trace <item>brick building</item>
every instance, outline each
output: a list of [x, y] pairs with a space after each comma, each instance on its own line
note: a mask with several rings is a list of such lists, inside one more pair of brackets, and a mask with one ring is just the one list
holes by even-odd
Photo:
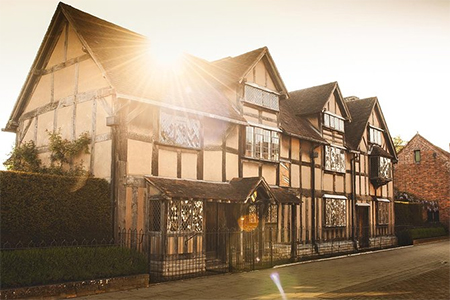
[[398, 154], [398, 162], [394, 169], [394, 176], [395, 180], [394, 185], [396, 191], [407, 194], [415, 198], [424, 202], [428, 210], [432, 210], [436, 203], [439, 210], [439, 219], [448, 229], [450, 220], [449, 218], [450, 212], [450, 153], [434, 145], [419, 134], [416, 134], [405, 146]]

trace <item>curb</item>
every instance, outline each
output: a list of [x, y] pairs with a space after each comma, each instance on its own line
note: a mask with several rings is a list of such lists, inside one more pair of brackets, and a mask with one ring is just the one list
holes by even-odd
[[440, 236], [438, 237], [425, 238], [419, 239], [414, 239], [413, 241], [413, 245], [417, 245], [426, 243], [430, 243], [442, 241], [449, 240], [450, 238], [449, 236]]
[[382, 252], [398, 250], [413, 247], [413, 245], [406, 245], [408, 246], [403, 246], [390, 248], [375, 250], [368, 251], [355, 253], [330, 257], [304, 261], [279, 265], [273, 267], [274, 269], [277, 268], [290, 267], [292, 266], [306, 264], [316, 262], [334, 260], [346, 258], [356, 256], [372, 254]]
[[109, 292], [148, 287], [149, 285], [149, 274], [141, 274], [139, 275], [135, 275], [120, 277], [72, 282], [37, 286], [16, 288], [0, 290], [0, 295], [1, 299], [24, 299], [49, 298], [71, 298], [91, 295]]

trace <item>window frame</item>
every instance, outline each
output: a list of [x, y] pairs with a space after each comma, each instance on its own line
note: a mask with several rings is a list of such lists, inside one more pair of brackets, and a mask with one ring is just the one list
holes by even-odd
[[[346, 152], [344, 148], [338, 146], [332, 145], [324, 145], [324, 168], [326, 171], [339, 173], [344, 174], [346, 173]], [[339, 157], [339, 161], [335, 162], [334, 166], [338, 165], [340, 166], [339, 168], [333, 167], [333, 163], [332, 165], [333, 160], [333, 156], [334, 156], [334, 158]], [[327, 148], [330, 148], [330, 151], [327, 151]], [[327, 162], [330, 162], [330, 165], [328, 166]]]
[[[323, 196], [324, 205], [324, 209], [323, 211], [324, 215], [323, 220], [324, 227], [329, 228], [343, 228], [347, 227], [347, 201], [348, 201], [347, 197], [340, 195], [329, 195], [327, 194]], [[340, 210], [341, 211], [336, 211], [336, 208]], [[332, 214], [331, 216], [328, 214]]]
[[385, 226], [389, 225], [389, 207], [390, 201], [387, 199], [377, 199], [376, 212], [377, 225], [380, 226]]
[[[198, 232], [200, 233], [204, 231], [204, 201], [196, 199], [191, 200], [187, 199], [172, 199], [168, 201], [167, 211], [168, 209], [166, 221], [167, 227], [166, 231], [169, 233], [185, 233]], [[198, 209], [198, 214], [196, 215], [195, 213]], [[186, 208], [188, 211], [186, 212]], [[189, 226], [191, 227], [189, 230]]]
[[[384, 179], [388, 179], [392, 180], [393, 175], [392, 168], [392, 160], [389, 158], [381, 156], [379, 156], [378, 165], [378, 175], [379, 177]], [[389, 172], [388, 176], [385, 176], [384, 172], [382, 169], [383, 165], [387, 165], [385, 164], [382, 165], [382, 161], [386, 161], [388, 166], [389, 166], [388, 172]]]
[[417, 165], [418, 164], [421, 162], [421, 153], [420, 149], [416, 149], [418, 150], [414, 150], [414, 161]]
[[[158, 135], [160, 143], [166, 145], [199, 150], [202, 146], [201, 122], [198, 119], [180, 115], [164, 111], [161, 110], [159, 114]], [[187, 139], [185, 138], [190, 136], [186, 133], [187, 129], [190, 131], [195, 131], [198, 139], [197, 141], [193, 140], [188, 140], [188, 142], [179, 142]], [[167, 126], [163, 126], [163, 124], [169, 123], [171, 124]], [[172, 126], [172, 131], [166, 130]]]
[[345, 133], [345, 120], [346, 119], [341, 116], [332, 113], [328, 111], [323, 111], [323, 126], [330, 129], [338, 131], [342, 133]]
[[[276, 111], [279, 111], [279, 102], [280, 94], [276, 92], [268, 90], [252, 84], [246, 83], [244, 86], [244, 96], [243, 98], [245, 102]], [[257, 94], [257, 93], [261, 94], [253, 97], [250, 97], [251, 94]]]
[[246, 126], [245, 135], [245, 150], [244, 157], [266, 161], [279, 162], [280, 144], [280, 133], [276, 131], [250, 124]]
[[[382, 144], [382, 138], [384, 131], [383, 129], [376, 127], [372, 125], [369, 125], [369, 143], [374, 144], [381, 146]], [[376, 136], [375, 134], [376, 132]]]

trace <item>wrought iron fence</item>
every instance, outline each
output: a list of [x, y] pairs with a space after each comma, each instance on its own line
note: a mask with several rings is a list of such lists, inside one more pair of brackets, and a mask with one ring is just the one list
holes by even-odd
[[132, 229], [120, 229], [115, 239], [71, 241], [34, 242], [22, 243], [12, 245], [7, 242], [1, 244], [1, 250], [9, 250], [38, 247], [42, 248], [51, 247], [107, 246], [131, 248], [144, 254], [148, 260], [148, 267], [151, 282], [159, 282], [227, 272], [238, 272], [265, 268], [286, 263], [306, 260], [316, 257], [330, 256], [370, 249], [377, 249], [395, 246], [395, 237], [386, 235], [374, 236], [367, 236], [367, 245], [361, 245], [361, 237], [357, 235], [352, 239], [350, 232], [341, 229], [317, 228], [313, 231], [300, 228], [294, 232], [286, 228], [267, 227], [263, 230], [259, 228], [251, 230], [231, 230], [227, 229], [203, 232], [174, 232], [147, 231]]
[[258, 230], [244, 231], [228, 230], [194, 233], [172, 233], [150, 232], [143, 234], [149, 236], [142, 239], [150, 244], [146, 248], [149, 261], [149, 269], [151, 281], [156, 282], [187, 278], [218, 273], [246, 271], [265, 268], [286, 263], [306, 260], [316, 257], [331, 256], [370, 249], [380, 249], [394, 246], [396, 242], [394, 236], [375, 236], [367, 237], [367, 245], [361, 246], [358, 240], [354, 240], [349, 236], [328, 236], [329, 238], [318, 238], [314, 240], [301, 240], [302, 236], [312, 237], [312, 232], [301, 229], [286, 236], [284, 228], [268, 228], [264, 230]]
[[79, 240], [74, 239], [72, 240], [67, 240], [63, 239], [59, 240], [54, 239], [49, 241], [42, 240], [20, 241], [13, 243], [8, 242], [10, 241], [2, 241], [0, 246], [0, 250], [16, 250], [34, 248], [42, 248], [65, 247], [85, 247], [108, 246], [115, 246], [115, 240], [111, 238], [109, 239], [95, 239], [89, 240], [85, 239]]

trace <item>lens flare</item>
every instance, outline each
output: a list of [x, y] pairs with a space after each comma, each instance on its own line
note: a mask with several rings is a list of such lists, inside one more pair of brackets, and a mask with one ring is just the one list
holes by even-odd
[[252, 218], [254, 217], [250, 217], [247, 215], [243, 215], [245, 216], [241, 216], [238, 220], [238, 225], [242, 231], [250, 232], [254, 230], [258, 227], [258, 219]]
[[279, 274], [276, 272], [275, 272], [271, 274], [270, 277], [277, 287], [283, 300], [287, 300], [285, 293], [281, 285]]

